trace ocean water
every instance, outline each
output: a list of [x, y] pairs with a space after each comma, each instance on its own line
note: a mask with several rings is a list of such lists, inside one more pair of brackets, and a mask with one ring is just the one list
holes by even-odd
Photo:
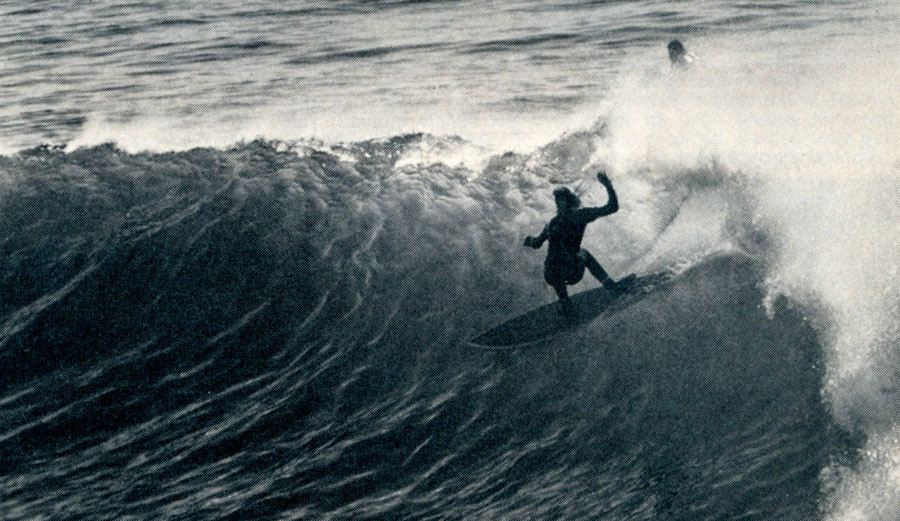
[[[192, 2], [0, 2], [0, 466], [0, 520], [189, 520], [694, 520], [698, 519], [888, 521], [900, 518], [900, 113], [897, 7], [884, 2], [353, 1], [283, 3], [220, 1]], [[527, 349], [488, 353], [466, 342], [486, 328], [555, 298], [543, 279], [541, 254], [520, 245], [553, 215], [552, 189], [569, 185], [591, 206], [606, 203], [594, 172], [608, 170], [623, 209], [589, 226], [584, 243], [613, 276], [669, 270], [672, 282], [630, 306]], [[689, 69], [672, 69], [664, 45], [674, 37], [682, 40], [697, 59]], [[588, 277], [574, 291], [598, 285]]]

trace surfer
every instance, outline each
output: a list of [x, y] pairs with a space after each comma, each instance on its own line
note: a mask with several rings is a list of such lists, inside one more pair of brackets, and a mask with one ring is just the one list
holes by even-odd
[[674, 67], [678, 67], [685, 68], [691, 65], [694, 60], [693, 56], [688, 53], [682, 42], [676, 39], [671, 41], [667, 46], [670, 60]]
[[580, 208], [580, 201], [577, 195], [565, 187], [557, 188], [553, 193], [558, 213], [545, 227], [538, 237], [527, 236], [523, 245], [536, 249], [540, 248], [544, 242], [548, 240], [548, 250], [545, 262], [545, 279], [554, 289], [559, 297], [561, 313], [568, 314], [572, 311], [567, 291], [567, 285], [577, 284], [583, 277], [585, 268], [606, 287], [614, 291], [620, 290], [616, 282], [605, 271], [596, 259], [586, 250], [580, 247], [587, 224], [598, 218], [614, 213], [619, 209], [617, 196], [607, 175], [602, 171], [597, 174], [598, 181], [607, 189], [608, 201], [605, 206], [599, 207]]

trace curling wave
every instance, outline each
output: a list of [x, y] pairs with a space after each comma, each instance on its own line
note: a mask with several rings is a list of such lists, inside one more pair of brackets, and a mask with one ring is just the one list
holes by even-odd
[[602, 191], [577, 181], [595, 162], [609, 131], [603, 123], [566, 136], [532, 153], [491, 156], [480, 170], [448, 165], [422, 150], [451, 151], [471, 146], [460, 139], [415, 134], [328, 147], [254, 141], [223, 150], [130, 154], [108, 145], [66, 152], [44, 147], [2, 158], [2, 352], [3, 395], [0, 401], [4, 500], [18, 519], [64, 509], [97, 519], [168, 518], [448, 518], [722, 518], [796, 519], [816, 517], [824, 488], [821, 472], [855, 443], [834, 421], [819, 396], [824, 383], [822, 341], [800, 309], [776, 299], [766, 317], [763, 282], [771, 239], [745, 216], [755, 199], [745, 178], [710, 164], [661, 178], [636, 169], [617, 178], [624, 210], [600, 223], [586, 243], [614, 274], [676, 265], [681, 273], [671, 287], [618, 315], [598, 320], [572, 336], [501, 360], [467, 347], [465, 340], [492, 323], [552, 298], [541, 279], [541, 258], [518, 246], [551, 213], [551, 186], [569, 182], [589, 204]]

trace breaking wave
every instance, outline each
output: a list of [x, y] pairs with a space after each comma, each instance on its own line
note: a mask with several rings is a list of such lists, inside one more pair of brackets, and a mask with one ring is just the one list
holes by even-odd
[[[336, 144], [255, 140], [223, 148], [197, 148], [179, 152], [128, 152], [109, 144], [66, 151], [44, 146], [0, 158], [0, 254], [0, 327], [2, 503], [15, 520], [59, 512], [99, 519], [435, 519], [655, 519], [889, 519], [896, 505], [896, 420], [898, 296], [898, 213], [896, 93], [861, 70], [823, 69], [789, 81], [763, 64], [737, 70], [725, 50], [688, 74], [627, 74], [611, 96], [608, 115], [528, 153], [495, 153], [463, 138], [420, 134]], [[541, 277], [541, 256], [519, 245], [552, 215], [552, 187], [565, 183], [581, 193], [584, 204], [604, 204], [602, 189], [591, 179], [598, 168], [609, 168], [624, 208], [592, 225], [584, 243], [614, 276], [672, 268], [678, 274], [670, 285], [636, 305], [530, 350], [499, 356], [472, 349], [465, 341], [491, 325], [553, 298]], [[871, 71], [900, 70], [869, 62]]]

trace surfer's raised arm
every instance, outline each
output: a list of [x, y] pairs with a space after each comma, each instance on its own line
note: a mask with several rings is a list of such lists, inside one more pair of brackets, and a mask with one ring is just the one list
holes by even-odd
[[578, 214], [585, 222], [589, 222], [601, 217], [615, 213], [619, 208], [618, 199], [611, 182], [604, 171], [600, 171], [597, 175], [598, 180], [606, 188], [608, 196], [608, 200], [607, 204], [601, 207], [592, 207], [579, 209]]

